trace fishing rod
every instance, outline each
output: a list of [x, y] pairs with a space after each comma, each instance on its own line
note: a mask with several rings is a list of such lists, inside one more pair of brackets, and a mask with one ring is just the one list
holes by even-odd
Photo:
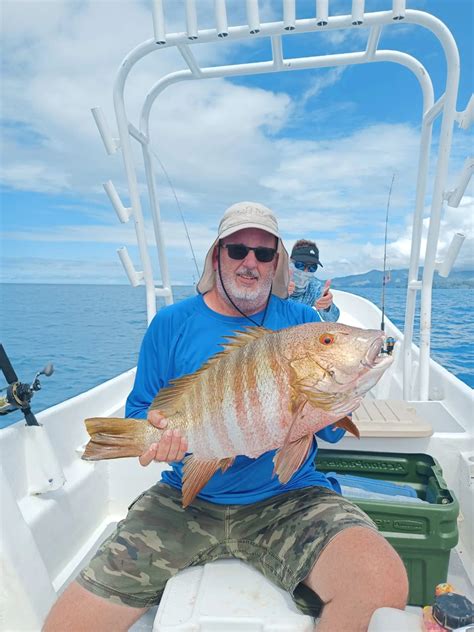
[[181, 207], [174, 188], [168, 173], [159, 157], [156, 152], [150, 149], [152, 155], [156, 159], [160, 166], [164, 174], [173, 193], [184, 227], [187, 239], [191, 250], [192, 256], [197, 273], [199, 278], [201, 276], [193, 248], [191, 240]]
[[[389, 190], [387, 203], [385, 223], [384, 253], [383, 268], [382, 286], [381, 309], [382, 313], [381, 324], [381, 330], [385, 332], [385, 288], [387, 280], [386, 270], [387, 252], [387, 246], [388, 224], [389, 213], [392, 190], [395, 178], [395, 173], [394, 171]], [[385, 341], [385, 345], [383, 352], [391, 355], [395, 345], [395, 339], [389, 336]]]

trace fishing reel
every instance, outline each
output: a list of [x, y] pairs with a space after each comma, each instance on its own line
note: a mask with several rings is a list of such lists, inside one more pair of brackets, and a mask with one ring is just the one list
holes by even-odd
[[388, 355], [392, 355], [396, 342], [396, 340], [392, 337], [387, 337], [384, 342], [384, 345], [380, 353], [384, 353]]
[[41, 371], [37, 372], [31, 384], [20, 382], [2, 345], [0, 343], [0, 367], [8, 384], [8, 386], [0, 390], [0, 415], [4, 415], [17, 410], [22, 410], [28, 425], [39, 425], [30, 407], [30, 402], [35, 392], [41, 390], [41, 384], [39, 378], [42, 375], [49, 377], [54, 373], [54, 366], [49, 362]]

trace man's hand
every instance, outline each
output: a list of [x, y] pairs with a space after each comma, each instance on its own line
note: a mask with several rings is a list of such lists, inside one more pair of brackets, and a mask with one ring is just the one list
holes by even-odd
[[[188, 448], [187, 439], [180, 434], [179, 430], [166, 430], [158, 443], [154, 443], [139, 457], [139, 461], [142, 466], [147, 466], [153, 461], [170, 463], [176, 461], [182, 461]], [[160, 429], [166, 428], [168, 422], [158, 409], [148, 412], [148, 422]]]
[[322, 295], [315, 303], [315, 307], [319, 310], [328, 310], [331, 306], [333, 302], [333, 296], [329, 289], [330, 288], [331, 280], [327, 280], [324, 286]]

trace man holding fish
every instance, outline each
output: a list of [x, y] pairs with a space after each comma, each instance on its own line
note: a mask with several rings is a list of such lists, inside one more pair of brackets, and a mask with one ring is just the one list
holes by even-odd
[[360, 330], [335, 323], [320, 323], [317, 312], [305, 305], [287, 300], [289, 258], [280, 238], [276, 219], [269, 209], [252, 201], [231, 205], [220, 222], [218, 236], [208, 252], [196, 296], [160, 310], [151, 324], [141, 347], [135, 384], [126, 404], [127, 420], [90, 418], [86, 423], [91, 439], [82, 458], [93, 460], [137, 455], [143, 467], [157, 461], [171, 464], [161, 475], [161, 481], [142, 494], [132, 505], [127, 516], [53, 608], [44, 630], [127, 630], [150, 606], [158, 604], [167, 581], [184, 567], [224, 558], [243, 559], [291, 594], [302, 611], [319, 617], [318, 632], [364, 631], [374, 610], [383, 606], [404, 608], [408, 591], [406, 572], [400, 559], [362, 510], [339, 495], [337, 483], [315, 469], [316, 436], [334, 443], [345, 434], [338, 421], [345, 417], [344, 427], [356, 430], [347, 417], [391, 362], [379, 354], [383, 339], [381, 332]]

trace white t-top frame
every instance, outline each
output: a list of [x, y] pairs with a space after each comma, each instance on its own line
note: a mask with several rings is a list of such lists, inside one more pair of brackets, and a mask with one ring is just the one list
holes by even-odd
[[[316, 0], [316, 17], [309, 19], [295, 19], [295, 0], [282, 0], [283, 22], [259, 23], [258, 0], [246, 0], [248, 24], [228, 27], [226, 13], [226, 0], [215, 0], [216, 29], [199, 30], [197, 26], [195, 0], [185, 0], [187, 32], [169, 34], [165, 32], [162, 0], [153, 0], [153, 18], [155, 37], [140, 44], [126, 56], [119, 68], [114, 85], [114, 103], [119, 135], [118, 141], [111, 138], [99, 110], [93, 112], [108, 152], [113, 153], [118, 147], [122, 151], [130, 198], [130, 208], [124, 208], [110, 182], [104, 185], [122, 222], [133, 216], [143, 271], [136, 273], [125, 249], [118, 252], [132, 284], [144, 283], [146, 290], [147, 314], [149, 323], [156, 312], [156, 296], [162, 296], [168, 304], [172, 302], [172, 293], [161, 225], [159, 204], [150, 145], [149, 123], [151, 110], [156, 99], [168, 86], [183, 81], [227, 77], [381, 62], [392, 62], [407, 67], [418, 80], [422, 93], [423, 101], [418, 169], [405, 318], [403, 353], [403, 395], [406, 400], [428, 400], [432, 289], [442, 208], [450, 193], [445, 191], [454, 122], [461, 119], [456, 107], [460, 68], [457, 46], [448, 28], [437, 18], [425, 12], [406, 9], [404, 1], [394, 0], [390, 11], [364, 13], [364, 1], [353, 0], [351, 15], [328, 16], [328, 0]], [[445, 90], [435, 103], [432, 81], [424, 66], [414, 57], [398, 50], [378, 50], [378, 44], [383, 28], [396, 28], [401, 21], [428, 29], [437, 37], [444, 51], [446, 62]], [[145, 56], [170, 47], [177, 47], [189, 68], [165, 75], [151, 89], [144, 100], [138, 127], [128, 120], [124, 97], [126, 82], [132, 67]], [[282, 36], [306, 33], [318, 33], [330, 30], [358, 28], [362, 25], [370, 29], [365, 51], [292, 58], [283, 57]], [[191, 49], [200, 43], [246, 40], [270, 37], [273, 58], [267, 61], [207, 67], [200, 67]], [[141, 145], [162, 280], [161, 288], [155, 284], [147, 242], [131, 141], [132, 137]], [[442, 117], [435, 174], [431, 196], [431, 209], [422, 278], [419, 281], [423, 217], [426, 196], [433, 124], [438, 115]], [[412, 376], [412, 349], [416, 296], [421, 291], [419, 379], [415, 393]]]

